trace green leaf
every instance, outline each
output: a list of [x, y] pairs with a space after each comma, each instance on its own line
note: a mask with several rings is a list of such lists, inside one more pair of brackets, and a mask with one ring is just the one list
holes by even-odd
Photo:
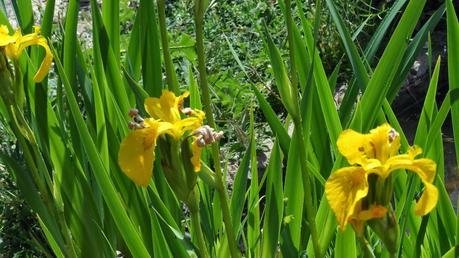
[[360, 57], [357, 49], [352, 39], [351, 35], [348, 31], [344, 23], [339, 15], [337, 10], [333, 1], [329, 0], [326, 0], [327, 5], [331, 15], [339, 32], [345, 48], [353, 69], [355, 78], [362, 89], [365, 88], [369, 81], [366, 69]]
[[[117, 101], [116, 102], [122, 112], [127, 112], [131, 107], [128, 97], [129, 96], [123, 81], [121, 74], [118, 60], [117, 60], [110, 43], [105, 26], [102, 21], [102, 18], [99, 9], [95, 0], [91, 0], [91, 11], [93, 22], [93, 38], [94, 46], [93, 46], [95, 58], [99, 58], [103, 62], [103, 66], [107, 82], [107, 86], [109, 86], [113, 93]], [[103, 72], [96, 69], [96, 71], [101, 73]], [[103, 87], [103, 86], [99, 80], [99, 84]]]
[[119, 230], [129, 249], [134, 256], [144, 257], [148, 257], [149, 254], [142, 241], [141, 237], [129, 218], [125, 208], [112, 183], [110, 180], [108, 172], [103, 163], [96, 147], [86, 126], [74, 95], [66, 73], [55, 51], [54, 50], [55, 61], [66, 92], [70, 111], [77, 127], [81, 140], [83, 146], [86, 151], [89, 162], [94, 171], [94, 176], [104, 198], [105, 202], [108, 207], [110, 212], [115, 219], [115, 222]]
[[350, 257], [357, 257], [357, 253], [356, 246], [355, 244], [351, 245], [349, 244], [351, 243], [355, 243], [355, 234], [351, 227], [347, 227], [345, 231], [337, 233], [335, 248], [334, 257], [338, 258], [343, 257], [343, 258]]
[[[351, 126], [354, 129], [361, 129], [358, 131], [366, 132], [372, 127], [378, 113], [399, 67], [404, 56], [399, 53], [406, 50], [408, 43], [408, 39], [410, 38], [424, 7], [426, 0], [411, 0], [401, 18], [399, 23], [390, 40], [379, 62], [357, 107]], [[365, 123], [361, 124], [363, 120]]]
[[250, 168], [251, 154], [252, 144], [251, 140], [250, 143], [240, 163], [235, 177], [233, 186], [233, 190], [230, 202], [230, 211], [232, 220], [232, 224], [235, 230], [235, 234], [238, 234], [242, 230], [241, 225], [241, 218], [244, 207], [247, 188], [248, 175]]
[[250, 150], [250, 171], [251, 177], [249, 190], [248, 203], [248, 220], [247, 233], [248, 247], [253, 257], [260, 257], [260, 247], [259, 243], [260, 235], [260, 219], [259, 196], [259, 190], [261, 186], [259, 185], [256, 146], [254, 126], [254, 121], [253, 110], [250, 113], [250, 140], [251, 142], [249, 152]]
[[342, 128], [338, 113], [335, 105], [333, 96], [330, 85], [329, 85], [327, 76], [324, 69], [322, 61], [316, 48], [314, 45], [313, 34], [311, 28], [308, 24], [304, 24], [303, 28], [305, 35], [305, 41], [308, 49], [309, 55], [309, 60], [313, 60], [312, 69], [313, 77], [316, 84], [315, 88], [317, 93], [319, 102], [322, 110], [322, 116], [324, 119], [326, 127], [326, 131], [329, 133], [329, 137], [332, 147], [334, 153], [337, 154], [338, 153], [336, 143], [340, 133], [342, 132]]
[[158, 97], [161, 95], [162, 85], [162, 77], [160, 52], [160, 44], [158, 39], [160, 38], [158, 31], [156, 16], [156, 11], [153, 5], [153, 0], [141, 0], [138, 11], [140, 16], [140, 31], [142, 67], [142, 72], [144, 89], [145, 89], [151, 97]]
[[432, 124], [435, 117], [437, 111], [436, 100], [436, 96], [439, 76], [440, 70], [441, 60], [441, 56], [439, 56], [436, 63], [425, 99], [423, 107], [418, 124], [415, 137], [414, 143], [417, 144], [425, 143], [428, 131]]
[[102, 3], [102, 16], [104, 24], [107, 30], [108, 37], [110, 41], [110, 46], [112, 47], [115, 58], [119, 65], [120, 55], [120, 19], [119, 15], [120, 11], [120, 1], [103, 0]]
[[12, 3], [19, 25], [24, 33], [31, 33], [34, 23], [33, 11], [32, 6], [32, 1], [12, 1]]
[[429, 32], [433, 31], [437, 25], [441, 20], [445, 12], [445, 5], [441, 5], [437, 10], [422, 27], [417, 33], [409, 45], [404, 55], [403, 60], [398, 73], [395, 77], [394, 82], [391, 87], [387, 95], [387, 98], [390, 103], [392, 103], [400, 89], [400, 88], [405, 82], [406, 77], [411, 69], [412, 65], [419, 54], [423, 49]]
[[305, 193], [304, 192], [302, 176], [299, 160], [298, 144], [299, 142], [298, 137], [298, 133], [294, 131], [292, 139], [293, 140], [290, 146], [290, 151], [288, 155], [287, 166], [284, 185], [284, 198], [286, 199], [286, 203], [283, 220], [281, 248], [282, 252], [285, 257], [297, 257], [300, 251], [301, 226], [303, 218], [304, 198]]
[[280, 145], [284, 153], [288, 153], [290, 146], [290, 136], [278, 117], [276, 115], [270, 104], [268, 102], [256, 87], [256, 86], [251, 84], [251, 87], [256, 96], [259, 103], [261, 109], [267, 121], [270, 126], [272, 131], [276, 134], [279, 139]]
[[[459, 75], [457, 71], [459, 70], [459, 24], [458, 19], [456, 15], [455, 8], [451, 0], [447, 0], [447, 36], [448, 68], [448, 75], [449, 87], [451, 91], [459, 89]], [[457, 102], [452, 104], [451, 109], [452, 124], [453, 128], [454, 143], [456, 155], [456, 161], [459, 165], [459, 102]], [[459, 237], [457, 242], [459, 245]], [[459, 234], [459, 227], [458, 232]]]
[[[75, 1], [70, 1], [67, 7], [65, 26], [65, 32], [63, 46], [63, 66], [67, 74], [70, 81], [77, 82], [76, 67], [76, 46], [78, 42], [77, 37], [78, 16], [79, 10], [79, 0], [73, 0]], [[72, 87], [79, 87], [76, 82]], [[74, 94], [75, 94], [77, 88], [73, 88]]]
[[139, 81], [141, 76], [141, 72], [142, 56], [140, 51], [142, 46], [141, 41], [141, 21], [140, 16], [141, 18], [140, 12], [137, 12], [131, 33], [128, 47], [126, 56], [125, 65], [130, 74], [135, 81]]
[[261, 257], [276, 257], [278, 243], [280, 235], [280, 229], [282, 224], [283, 206], [282, 172], [282, 159], [279, 144], [275, 141], [268, 166], [265, 173], [267, 173], [266, 190], [266, 195], [265, 214], [263, 222], [263, 237]]
[[297, 104], [293, 102], [295, 98], [294, 99], [292, 88], [284, 62], [278, 49], [275, 45], [273, 41], [266, 28], [265, 27], [264, 34], [264, 38], [269, 57], [270, 57], [272, 69], [275, 80], [282, 102], [289, 113], [294, 117], [298, 115]]
[[0, 151], [0, 160], [7, 166], [9, 170], [15, 174], [17, 186], [20, 189], [23, 196], [28, 205], [38, 214], [41, 225], [45, 232], [45, 235], [51, 246], [55, 255], [60, 255], [64, 257], [63, 253], [65, 253], [65, 246], [63, 237], [60, 232], [60, 229], [54, 216], [53, 215], [52, 211], [48, 210], [33, 181], [29, 171], [24, 170], [17, 162], [2, 151]]

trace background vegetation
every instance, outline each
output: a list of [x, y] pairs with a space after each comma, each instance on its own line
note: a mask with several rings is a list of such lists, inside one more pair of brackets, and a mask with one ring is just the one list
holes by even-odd
[[[1, 213], [0, 253], [10, 256], [63, 254], [74, 253], [83, 256], [95, 250], [94, 243], [104, 243], [97, 254], [133, 253], [133, 246], [140, 246], [138, 238], [148, 242], [143, 249], [159, 257], [190, 254], [194, 249], [194, 231], [182, 206], [173, 195], [161, 173], [155, 169], [155, 185], [144, 191], [136, 188], [123, 177], [116, 164], [116, 151], [120, 140], [127, 131], [125, 112], [134, 103], [142, 107], [142, 97], [159, 94], [157, 85], [168, 85], [158, 40], [161, 26], [156, 23], [157, 7], [154, 1], [119, 1], [119, 9], [107, 3], [98, 6], [95, 1], [81, 11], [78, 1], [70, 1], [65, 17], [53, 23], [50, 1], [40, 9], [42, 17], [33, 17], [32, 6], [26, 0], [12, 7], [24, 32], [30, 32], [32, 23], [40, 21], [45, 36], [51, 37], [57, 60], [48, 82], [35, 85], [30, 80], [29, 62], [36, 64], [41, 53], [33, 49], [22, 63], [27, 102], [23, 113], [38, 141], [35, 148], [26, 143], [35, 165], [53, 177], [48, 190], [56, 203], [49, 208], [47, 203], [31, 205], [31, 200], [43, 197], [32, 194], [23, 197], [20, 192], [35, 184], [23, 180], [32, 169], [18, 143], [15, 133], [7, 128], [10, 121], [7, 115], [2, 115], [2, 154], [0, 203]], [[210, 1], [204, 20], [205, 53], [212, 108], [217, 124], [226, 133], [222, 144], [224, 171], [228, 170], [227, 182], [236, 195], [231, 195], [231, 211], [235, 218], [236, 230], [242, 251], [253, 256], [278, 251], [277, 239], [285, 256], [309, 250], [306, 240], [289, 239], [285, 236], [309, 235], [309, 231], [290, 232], [295, 226], [307, 228], [306, 204], [293, 198], [287, 188], [296, 186], [286, 174], [299, 169], [299, 165], [288, 165], [286, 142], [281, 136], [293, 131], [283, 97], [280, 92], [276, 62], [286, 64], [286, 71], [291, 69], [291, 53], [283, 4], [273, 1]], [[332, 154], [336, 132], [350, 125], [351, 115], [355, 115], [355, 100], [361, 97], [365, 87], [356, 85], [377, 75], [376, 68], [390, 39], [400, 36], [393, 33], [409, 1], [334, 1], [336, 14], [324, 0], [318, 11], [315, 1], [298, 1], [301, 5], [292, 4], [292, 14], [301, 36], [296, 50], [310, 51], [309, 62], [316, 46], [319, 53], [315, 64], [321, 64], [310, 75], [317, 86], [331, 88], [335, 98], [345, 103], [336, 115], [326, 108], [335, 103], [321, 95], [314, 95], [315, 114], [325, 114], [312, 118], [318, 127], [311, 126], [311, 135], [320, 135], [311, 144], [317, 152], [314, 180], [314, 206], [324, 218], [317, 221], [320, 228], [328, 226], [329, 235], [323, 236], [327, 254], [357, 254], [356, 248], [343, 251], [343, 245], [351, 236], [348, 232], [331, 239], [335, 232], [326, 221], [332, 217], [319, 204], [324, 189], [321, 183], [339, 163]], [[180, 88], [198, 92], [198, 59], [193, 1], [181, 0], [165, 2], [165, 18], [170, 52]], [[387, 89], [387, 104], [383, 105], [384, 115], [397, 129], [401, 129], [389, 105], [402, 87], [414, 61], [428, 43], [428, 34], [438, 30], [446, 31], [445, 6], [442, 1], [430, 1], [420, 17], [411, 21], [414, 33], [409, 45], [405, 50], [399, 67], [394, 68], [394, 86]], [[423, 246], [423, 255], [443, 255], [455, 246], [455, 233], [448, 228], [449, 223], [456, 224], [455, 213], [447, 195], [444, 191], [438, 211], [429, 222], [410, 216], [400, 224], [429, 236], [426, 240], [411, 237], [402, 241], [407, 247], [399, 255], [414, 255], [406, 249]], [[229, 254], [229, 248], [224, 233], [217, 193], [200, 181], [204, 233], [213, 255]], [[440, 130], [452, 104], [437, 108], [434, 85], [430, 87], [434, 93], [426, 101], [430, 120], [419, 122], [425, 136], [418, 136], [417, 143], [435, 143], [435, 150], [443, 149]], [[256, 233], [269, 219], [281, 224], [275, 238], [274, 250], [267, 250], [268, 240], [258, 241]], [[277, 219], [268, 209], [277, 201], [267, 197], [280, 190], [290, 203], [297, 202], [299, 209], [287, 204]], [[415, 185], [411, 193], [399, 189], [397, 200], [418, 194], [418, 182], [402, 179]], [[91, 26], [82, 32], [87, 40], [77, 40], [77, 21], [87, 22]], [[434, 77], [436, 56], [430, 55], [427, 63], [429, 80]], [[139, 232], [119, 226], [121, 218], [141, 228]], [[305, 90], [308, 74], [300, 72], [299, 85]], [[122, 206], [111, 206], [110, 200], [116, 199], [114, 189], [119, 193]], [[129, 207], [129, 219], [115, 210], [121, 207]], [[283, 176], [276, 178], [266, 171], [283, 170]], [[376, 254], [386, 255], [373, 237]], [[109, 175], [106, 180], [98, 174], [100, 167]], [[290, 224], [293, 214], [304, 219]], [[235, 208], [238, 200], [245, 203], [244, 209]], [[86, 192], [91, 192], [90, 204], [85, 202]], [[312, 31], [306, 31], [305, 20], [309, 20]], [[3, 12], [2, 22], [13, 19]], [[89, 150], [97, 151], [101, 157], [92, 157]], [[90, 237], [94, 224], [101, 228]], [[249, 214], [265, 220], [250, 221]], [[81, 111], [83, 122], [77, 119], [76, 110]], [[82, 136], [82, 125], [87, 128], [87, 136]], [[78, 164], [67, 171], [66, 166], [70, 163]], [[398, 203], [405, 213], [409, 206]], [[154, 15], [148, 15], [145, 10], [155, 10]], [[331, 143], [322, 147], [320, 139]], [[56, 220], [50, 214], [57, 214], [62, 221]], [[202, 104], [195, 99], [189, 103], [196, 105]], [[274, 183], [278, 180], [287, 184], [282, 186]], [[45, 107], [48, 113], [44, 115], [39, 112]], [[276, 59], [275, 50], [284, 61]], [[151, 240], [151, 233], [161, 237]], [[371, 126], [365, 125], [359, 129], [368, 130]], [[444, 160], [441, 152], [435, 159]], [[263, 98], [270, 107], [262, 106]], [[323, 68], [323, 76], [315, 73]], [[286, 122], [286, 130], [278, 127]], [[329, 132], [329, 137], [318, 132]], [[174, 250], [173, 243], [180, 247]], [[120, 15], [109, 15], [114, 11]], [[61, 150], [67, 157], [59, 155]]]

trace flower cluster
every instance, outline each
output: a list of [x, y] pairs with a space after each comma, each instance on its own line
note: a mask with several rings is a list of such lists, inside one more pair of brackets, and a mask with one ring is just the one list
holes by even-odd
[[202, 149], [205, 145], [210, 144], [221, 138], [221, 133], [216, 133], [207, 126], [202, 126], [205, 115], [203, 111], [197, 109], [185, 108], [183, 106], [184, 99], [189, 96], [188, 91], [177, 97], [174, 93], [167, 90], [164, 90], [160, 98], [147, 98], [144, 103], [146, 112], [152, 117], [143, 119], [145, 118], [140, 117], [137, 110], [131, 110], [129, 114], [133, 118], [129, 125], [132, 130], [126, 138], [122, 141], [119, 151], [119, 164], [123, 172], [138, 185], [147, 186], [152, 175], [153, 164], [155, 157], [155, 149], [158, 138], [163, 135], [169, 135], [174, 141], [178, 142], [188, 132], [192, 132], [185, 137], [185, 141], [189, 137], [193, 137], [192, 150], [193, 155], [190, 160], [196, 172], [200, 170], [200, 157]]
[[40, 26], [34, 26], [34, 32], [29, 34], [23, 35], [19, 29], [13, 35], [9, 35], [9, 30], [7, 26], [1, 24], [0, 29], [0, 47], [4, 49], [6, 56], [10, 59], [14, 60], [18, 60], [25, 48], [34, 45], [38, 45], [44, 48], [45, 52], [45, 56], [39, 68], [34, 77], [34, 81], [39, 82], [43, 80], [46, 75], [47, 75], [52, 63], [53, 56], [49, 47], [47, 41], [44, 37], [40, 35]]
[[400, 136], [388, 123], [371, 130], [369, 134], [363, 134], [350, 130], [345, 130], [340, 136], [337, 142], [340, 153], [347, 159], [351, 166], [338, 169], [327, 181], [325, 187], [326, 196], [330, 205], [336, 216], [339, 225], [342, 231], [349, 222], [358, 234], [362, 233], [366, 221], [385, 217], [390, 207], [390, 200], [392, 192], [392, 184], [389, 178], [392, 172], [401, 169], [405, 169], [416, 173], [422, 181], [425, 190], [416, 204], [415, 213], [420, 216], [427, 214], [435, 207], [438, 199], [438, 190], [433, 184], [437, 165], [432, 160], [424, 158], [417, 159], [416, 156], [422, 153], [421, 149], [415, 146], [410, 148], [406, 154], [398, 154], [400, 146]]

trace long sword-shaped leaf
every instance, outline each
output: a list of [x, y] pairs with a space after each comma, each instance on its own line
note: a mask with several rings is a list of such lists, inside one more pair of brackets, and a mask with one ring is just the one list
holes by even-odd
[[[76, 71], [76, 55], [77, 33], [78, 17], [80, 0], [69, 1], [66, 14], [65, 31], [64, 42], [63, 65], [65, 70], [68, 75], [69, 80], [76, 82], [77, 78]], [[77, 87], [77, 84], [75, 83], [72, 87]], [[74, 94], [76, 91], [74, 88]]]
[[275, 80], [276, 85], [278, 90], [281, 97], [282, 102], [288, 113], [294, 116], [298, 115], [298, 111], [296, 107], [297, 104], [293, 102], [295, 98], [294, 98], [293, 94], [292, 87], [297, 87], [297, 85], [291, 85], [287, 70], [281, 56], [279, 49], [275, 45], [271, 37], [267, 31], [267, 27], [264, 30], [264, 37], [267, 51], [271, 61], [272, 69]]
[[373, 125], [379, 110], [390, 87], [391, 83], [395, 76], [403, 57], [399, 52], [405, 50], [408, 44], [407, 38], [408, 40], [410, 38], [424, 7], [426, 0], [411, 0], [406, 9], [379, 62], [357, 107], [356, 113], [351, 124], [352, 128], [365, 132], [369, 130]]
[[[448, 56], [448, 72], [449, 86], [451, 91], [459, 89], [459, 72], [458, 74], [459, 66], [459, 24], [458, 19], [455, 12], [455, 8], [451, 0], [447, 0], [447, 40], [448, 48], [447, 46]], [[453, 129], [454, 140], [456, 153], [456, 161], [459, 165], [459, 103], [454, 103], [451, 107], [451, 113]], [[459, 243], [459, 240], [456, 241]]]
[[255, 257], [260, 257], [260, 247], [259, 243], [260, 235], [260, 209], [258, 204], [259, 198], [259, 188], [260, 188], [258, 176], [258, 170], [256, 150], [256, 146], [254, 126], [254, 122], [253, 111], [251, 111], [250, 118], [250, 128], [251, 142], [249, 151], [251, 156], [250, 163], [250, 169], [251, 177], [248, 200], [248, 222], [247, 233], [248, 247], [254, 258]]
[[277, 141], [274, 145], [271, 155], [268, 167], [265, 173], [267, 173], [266, 192], [266, 197], [265, 214], [263, 222], [263, 237], [261, 257], [266, 257], [268, 258], [276, 256], [278, 242], [280, 235], [280, 229], [282, 221], [283, 207], [282, 172], [282, 161], [281, 152]]
[[160, 38], [157, 25], [156, 12], [152, 0], [141, 0], [138, 12], [140, 12], [141, 49], [143, 84], [145, 89], [150, 96], [157, 97], [161, 96], [162, 82], [162, 76], [159, 38]]
[[102, 3], [102, 17], [105, 25], [107, 29], [107, 33], [111, 44], [109, 45], [112, 47], [115, 58], [119, 65], [120, 53], [120, 19], [119, 15], [120, 11], [120, 1], [104, 0]]
[[91, 0], [91, 10], [93, 22], [94, 49], [99, 51], [100, 55], [102, 59], [107, 80], [108, 84], [113, 91], [113, 93], [116, 98], [119, 107], [122, 111], [127, 112], [131, 106], [129, 100], [127, 91], [122, 78], [120, 70], [119, 63], [115, 55], [110, 43], [105, 26], [103, 23], [101, 15], [99, 9], [95, 0]]
[[285, 257], [297, 257], [300, 251], [301, 225], [302, 225], [304, 202], [304, 192], [302, 176], [304, 176], [301, 172], [299, 160], [298, 145], [297, 134], [295, 131], [292, 138], [293, 140], [290, 146], [290, 151], [288, 155], [287, 165], [284, 186], [284, 196], [287, 202], [284, 211], [284, 216], [281, 234], [282, 235], [281, 248], [282, 252]]
[[110, 180], [108, 172], [104, 166], [97, 149], [86, 126], [74, 95], [73, 95], [71, 86], [65, 71], [54, 50], [55, 61], [67, 95], [68, 104], [83, 145], [87, 153], [88, 159], [93, 169], [96, 180], [100, 188], [105, 201], [122, 235], [132, 254], [137, 257], [149, 257], [149, 254], [142, 241], [141, 237], [129, 218], [124, 206], [113, 185]]

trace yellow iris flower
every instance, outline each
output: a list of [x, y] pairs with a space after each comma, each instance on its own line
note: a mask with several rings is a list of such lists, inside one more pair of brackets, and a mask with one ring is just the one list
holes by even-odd
[[[201, 126], [204, 118], [204, 113], [199, 110], [188, 110], [188, 117], [182, 119], [180, 113], [182, 110], [183, 100], [190, 94], [186, 92], [177, 98], [174, 93], [164, 90], [160, 98], [147, 98], [145, 101], [145, 109], [152, 117], [144, 120], [138, 126], [139, 128], [135, 129], [121, 142], [118, 159], [120, 167], [125, 174], [138, 185], [147, 186], [152, 175], [153, 164], [155, 157], [154, 151], [156, 146], [156, 141], [159, 136], [166, 134], [170, 135], [177, 141], [188, 131], [192, 131]], [[201, 149], [192, 148], [193, 154], [192, 163], [197, 171], [196, 166], [200, 166], [199, 161]]]
[[425, 188], [421, 197], [417, 202], [415, 209], [417, 215], [422, 216], [430, 212], [436, 205], [438, 198], [438, 189], [433, 185], [436, 169], [436, 164], [432, 160], [424, 158], [416, 159], [416, 156], [422, 153], [421, 149], [415, 146], [410, 148], [406, 154], [397, 155], [400, 147], [400, 138], [398, 133], [388, 124], [384, 124], [370, 131], [370, 134], [363, 134], [350, 130], [345, 130], [339, 137], [337, 144], [339, 151], [348, 161], [352, 166], [341, 168], [331, 175], [327, 181], [325, 187], [326, 196], [332, 209], [336, 215], [339, 226], [343, 230], [348, 223], [353, 224], [357, 228], [361, 227], [366, 220], [383, 217], [388, 209], [376, 203], [368, 203], [364, 208], [362, 202], [371, 189], [369, 187], [368, 177], [373, 174], [377, 175], [380, 179], [384, 180], [394, 171], [400, 169], [405, 169], [415, 173], [420, 177]]
[[18, 29], [13, 35], [9, 35], [9, 31], [6, 25], [0, 25], [0, 47], [3, 47], [5, 49], [5, 53], [8, 58], [17, 60], [20, 56], [25, 48], [33, 45], [37, 45], [42, 46], [45, 50], [45, 56], [38, 70], [34, 76], [34, 81], [38, 82], [42, 81], [47, 74], [51, 66], [53, 57], [52, 55], [46, 39], [40, 35], [40, 26], [34, 26], [34, 32], [23, 36]]
[[[205, 116], [203, 111], [195, 109], [183, 109], [183, 100], [189, 96], [189, 92], [185, 92], [177, 98], [173, 92], [167, 90], [163, 90], [162, 95], [158, 98], [147, 98], [145, 101], [145, 109], [149, 114], [152, 117], [172, 124], [171, 136], [173, 136], [176, 140], [180, 139], [184, 132], [194, 130], [201, 126]], [[181, 118], [180, 112], [185, 113], [190, 117]]]

